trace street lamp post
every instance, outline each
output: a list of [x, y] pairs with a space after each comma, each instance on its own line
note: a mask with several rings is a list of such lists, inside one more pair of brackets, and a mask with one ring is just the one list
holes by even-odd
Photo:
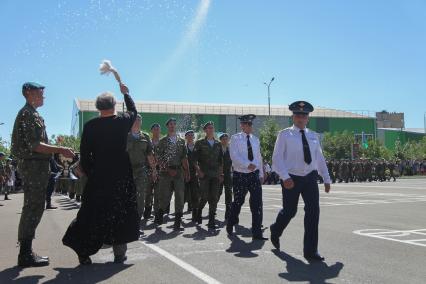
[[268, 110], [269, 116], [271, 116], [271, 112], [270, 99], [270, 85], [271, 85], [275, 78], [273, 76], [269, 83], [264, 82], [264, 83], [267, 87], [268, 95]]

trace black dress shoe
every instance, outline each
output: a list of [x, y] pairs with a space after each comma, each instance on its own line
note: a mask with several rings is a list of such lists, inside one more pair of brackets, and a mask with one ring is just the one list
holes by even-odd
[[114, 259], [114, 263], [118, 264], [123, 263], [127, 260], [127, 256], [126, 255], [122, 255], [120, 256], [115, 256]]
[[30, 254], [24, 255], [19, 255], [18, 258], [18, 266], [23, 267], [40, 267], [49, 265], [49, 261], [48, 257], [41, 257], [36, 254], [32, 252]]
[[275, 234], [271, 232], [271, 234], [270, 239], [274, 247], [278, 250], [280, 250], [280, 241], [278, 236], [274, 235]]
[[323, 257], [318, 253], [313, 253], [315, 254], [304, 254], [304, 258], [308, 260], [309, 261], [323, 261], [326, 259]]
[[57, 207], [50, 205], [52, 204], [47, 204], [46, 206], [46, 210], [50, 210], [57, 209]]
[[252, 240], [259, 240], [264, 241], [268, 240], [268, 238], [261, 236], [254, 236], [253, 235]]
[[229, 224], [226, 225], [226, 230], [228, 234], [229, 235], [233, 235], [233, 226]]
[[90, 258], [91, 257], [84, 257], [80, 256], [78, 257], [80, 265], [88, 265], [92, 264], [92, 262]]

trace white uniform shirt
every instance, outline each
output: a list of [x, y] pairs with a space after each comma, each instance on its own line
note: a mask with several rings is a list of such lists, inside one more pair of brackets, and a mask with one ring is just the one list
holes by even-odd
[[257, 168], [254, 170], [259, 170], [259, 175], [262, 179], [264, 175], [263, 170], [263, 162], [260, 151], [260, 142], [258, 138], [252, 134], [250, 134], [250, 142], [252, 147], [254, 160], [250, 161], [248, 158], [247, 137], [247, 133], [241, 132], [231, 136], [229, 149], [233, 167], [234, 171], [242, 173], [248, 173], [252, 172], [248, 168], [249, 164], [254, 164]]
[[309, 165], [305, 163], [304, 158], [302, 138], [302, 134], [300, 133], [300, 129], [293, 125], [293, 126], [285, 129], [279, 132], [275, 145], [272, 160], [272, 168], [280, 177], [283, 180], [290, 178], [289, 174], [300, 176], [305, 176], [316, 169], [323, 178], [325, 183], [329, 183], [331, 182], [324, 156], [323, 155], [319, 140], [315, 132], [305, 128], [305, 135], [307, 139], [311, 153], [312, 161]]

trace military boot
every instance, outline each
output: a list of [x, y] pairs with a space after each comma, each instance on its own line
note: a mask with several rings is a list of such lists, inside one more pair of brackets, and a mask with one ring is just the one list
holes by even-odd
[[208, 225], [207, 225], [209, 229], [216, 229], [215, 218], [215, 213], [210, 212], [209, 215], [209, 220]]
[[5, 195], [4, 200], [6, 201], [7, 200], [11, 200], [8, 196], [8, 195], [6, 192]]
[[47, 257], [43, 257], [39, 256], [32, 251], [32, 240], [25, 240], [20, 242], [20, 251], [18, 257], [18, 266], [23, 267], [38, 267], [45, 266], [49, 265], [49, 258]]
[[197, 224], [202, 224], [202, 209], [198, 209], [197, 211], [197, 215], [196, 220]]
[[183, 214], [181, 213], [176, 213], [175, 215], [174, 230], [180, 230], [182, 229], [181, 224], [181, 219]]
[[151, 218], [152, 206], [146, 206], [144, 211], [143, 216], [144, 219], [148, 219]]
[[194, 208], [192, 211], [192, 222], [194, 222], [194, 224], [197, 220], [198, 213], [198, 209]]
[[155, 217], [155, 218], [154, 222], [159, 225], [163, 224], [163, 216], [164, 214], [162, 209], [159, 209]]

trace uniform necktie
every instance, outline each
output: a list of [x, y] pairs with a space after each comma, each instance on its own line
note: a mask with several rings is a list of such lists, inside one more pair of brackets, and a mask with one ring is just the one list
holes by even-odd
[[300, 130], [300, 131], [302, 135], [303, 150], [304, 154], [304, 159], [305, 163], [310, 164], [312, 161], [312, 159], [308, 142], [305, 135], [305, 131], [304, 130]]
[[249, 161], [253, 161], [254, 159], [252, 147], [250, 140], [250, 135], [247, 135], [247, 141], [248, 157]]

